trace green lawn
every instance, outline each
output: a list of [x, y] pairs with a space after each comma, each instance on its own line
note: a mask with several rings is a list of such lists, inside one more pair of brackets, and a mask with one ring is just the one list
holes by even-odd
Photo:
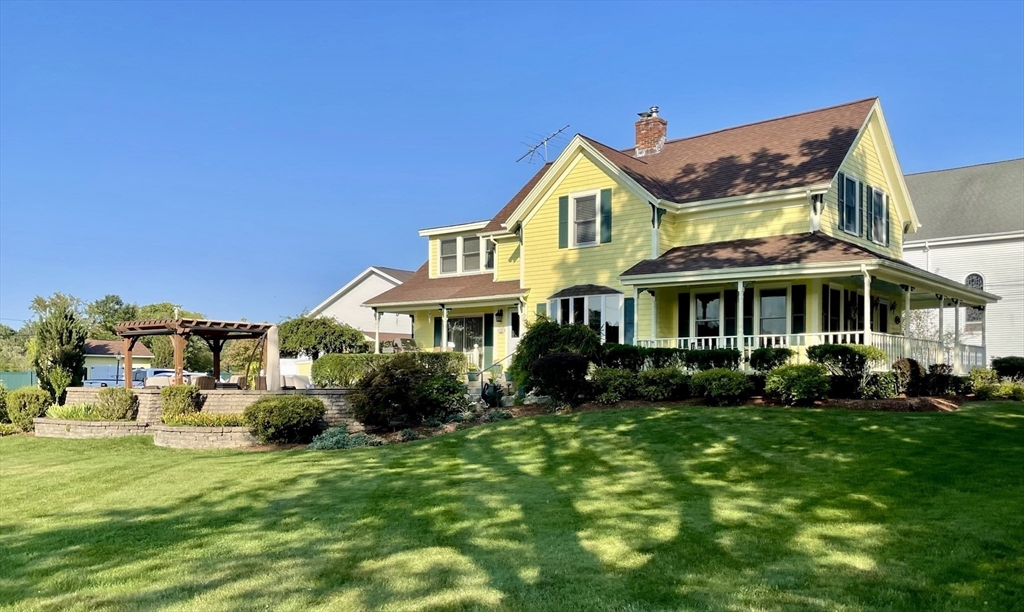
[[16, 437], [0, 439], [0, 608], [23, 610], [233, 609], [442, 610], [467, 609], [570, 610], [1004, 610], [1024, 607], [1024, 407], [1018, 402], [969, 403], [962, 412], [917, 414], [742, 408], [694, 408], [600, 412], [509, 421], [401, 446], [333, 452], [193, 452], [154, 448], [148, 438], [84, 441]]

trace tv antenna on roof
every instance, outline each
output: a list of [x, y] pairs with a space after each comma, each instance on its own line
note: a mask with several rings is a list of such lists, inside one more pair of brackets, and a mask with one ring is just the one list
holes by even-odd
[[529, 163], [532, 163], [534, 156], [539, 154], [542, 148], [545, 163], [548, 163], [548, 142], [552, 140], [569, 127], [569, 123], [558, 130], [544, 137], [537, 143], [532, 145], [528, 143], [522, 143], [528, 147], [527, 152], [523, 154], [520, 158], [516, 160], [517, 163], [527, 158]]

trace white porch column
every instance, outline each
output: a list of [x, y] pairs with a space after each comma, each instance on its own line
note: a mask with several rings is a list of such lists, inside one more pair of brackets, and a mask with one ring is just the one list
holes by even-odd
[[380, 351], [380, 324], [381, 314], [377, 308], [373, 308], [373, 314], [375, 322], [375, 346], [374, 353], [379, 355]]
[[639, 346], [639, 325], [638, 327], [639, 317], [640, 289], [636, 287], [634, 289], [633, 330], [634, 332], [633, 343], [634, 345]]
[[870, 291], [871, 287], [871, 278], [870, 274], [866, 269], [862, 268], [863, 282], [864, 304], [862, 316], [864, 321], [863, 327], [864, 333], [863, 345], [871, 345], [871, 295]]
[[910, 358], [910, 340], [908, 334], [910, 315], [910, 311], [911, 295], [913, 288], [908, 285], [901, 286], [904, 290], [903, 297], [903, 315], [901, 319], [901, 332], [903, 336], [903, 358]]
[[945, 362], [944, 327], [944, 309], [945, 299], [943, 295], [935, 294], [939, 298], [938, 325], [938, 339], [940, 347], [940, 353], [939, 358], [940, 362]]
[[651, 303], [651, 338], [656, 340], [658, 337], [657, 331], [658, 325], [658, 321], [657, 300], [655, 290], [651, 289], [649, 292]]
[[954, 335], [953, 364], [954, 374], [961, 374], [963, 370], [960, 357], [961, 331], [961, 311], [962, 307], [959, 300], [953, 300], [954, 308], [954, 322], [955, 326]]
[[736, 315], [737, 323], [737, 347], [741, 354], [741, 360], [746, 357], [744, 338], [744, 294], [745, 281], [737, 281], [737, 288], [738, 295], [737, 300], [737, 311]]
[[988, 367], [987, 352], [987, 305], [980, 307], [982, 308], [981, 313], [982, 317], [981, 324], [982, 364], [982, 367]]
[[441, 337], [441, 351], [446, 352], [449, 350], [448, 345], [448, 332], [447, 328], [448, 316], [447, 309], [444, 304], [440, 304], [442, 322]]

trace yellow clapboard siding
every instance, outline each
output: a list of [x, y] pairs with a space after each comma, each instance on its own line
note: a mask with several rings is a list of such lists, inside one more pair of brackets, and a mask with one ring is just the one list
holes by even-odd
[[496, 265], [497, 281], [517, 280], [520, 275], [520, 251], [518, 239], [513, 238], [507, 239], [497, 240]]
[[431, 279], [437, 276], [439, 271], [439, 239], [435, 238], [430, 238], [428, 241], [428, 274]]
[[659, 236], [661, 253], [675, 247], [740, 239], [783, 235], [807, 232], [809, 228], [809, 206], [802, 204], [771, 210], [760, 210], [707, 218], [691, 219], [667, 213], [662, 221], [662, 227]]
[[[579, 284], [596, 284], [616, 288], [632, 298], [633, 290], [620, 284], [619, 275], [640, 260], [651, 257], [650, 209], [647, 203], [633, 195], [600, 169], [586, 155], [581, 154], [573, 168], [556, 185], [549, 196], [541, 203], [524, 225], [524, 244], [525, 264], [523, 286], [529, 289], [527, 316], [534, 319], [537, 304], [546, 302], [549, 296], [561, 289]], [[558, 249], [558, 198], [572, 192], [612, 188], [612, 242], [584, 248]], [[645, 327], [642, 311], [639, 316], [641, 335]]]
[[[865, 129], [860, 136], [846, 160], [841, 166], [841, 171], [875, 187], [881, 188], [888, 195], [889, 220], [889, 246], [885, 247], [859, 236], [853, 236], [838, 228], [838, 181], [834, 181], [825, 198], [826, 205], [821, 218], [821, 228], [824, 233], [865, 247], [892, 257], [902, 258], [903, 233], [895, 202], [896, 190], [888, 182], [876, 149], [876, 141], [871, 129]], [[877, 117], [873, 117], [868, 127], [881, 131]], [[886, 146], [884, 142], [878, 142], [879, 151]]]

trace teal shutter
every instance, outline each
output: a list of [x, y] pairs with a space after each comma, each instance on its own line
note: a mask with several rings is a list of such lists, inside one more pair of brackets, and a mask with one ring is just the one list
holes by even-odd
[[687, 338], [691, 336], [690, 327], [690, 293], [680, 293], [677, 298], [678, 304], [678, 308], [677, 331], [678, 337]]
[[558, 249], [568, 248], [568, 206], [569, 208], [568, 196], [561, 196], [558, 201], [559, 203], [559, 215], [558, 238], [559, 242]]
[[547, 304], [542, 302], [537, 304], [536, 312], [538, 316], [545, 317], [547, 316], [546, 310]]
[[865, 235], [868, 240], [873, 239], [873, 232], [874, 202], [874, 190], [869, 186], [867, 185], [865, 195], [865, 209], [867, 212], [864, 222], [865, 230]]
[[612, 239], [612, 209], [611, 205], [612, 189], [602, 189], [600, 192], [600, 243], [609, 243]]
[[839, 185], [838, 192], [838, 227], [841, 229], [845, 228], [845, 174], [840, 172], [838, 176], [838, 181]]
[[807, 302], [806, 297], [807, 293], [807, 289], [806, 285], [793, 285], [791, 289], [792, 298], [791, 313], [791, 333], [796, 334], [801, 334], [806, 332], [806, 318]]
[[634, 324], [634, 319], [635, 303], [634, 298], [624, 298], [624, 343], [629, 345], [634, 344], [634, 337], [635, 333]]
[[442, 339], [442, 319], [439, 317], [434, 317], [434, 341], [433, 346], [438, 349], [441, 345]]
[[494, 313], [485, 313], [484, 318], [484, 369], [493, 365], [494, 326]]
[[867, 235], [867, 212], [868, 210], [865, 195], [865, 185], [862, 181], [859, 185], [860, 203], [861, 203], [860, 212], [860, 221], [861, 219], [860, 235], [863, 237]]

